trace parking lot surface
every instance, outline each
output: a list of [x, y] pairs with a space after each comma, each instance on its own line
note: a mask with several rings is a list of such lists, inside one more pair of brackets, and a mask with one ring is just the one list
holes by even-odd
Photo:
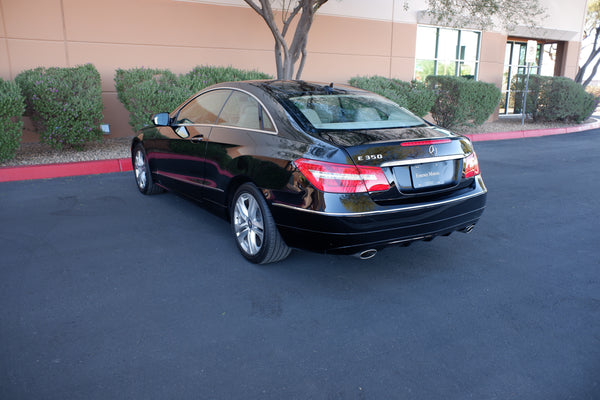
[[282, 263], [266, 266], [249, 265], [238, 253], [227, 223], [195, 203], [170, 193], [145, 198], [136, 190], [132, 172], [45, 180], [0, 183], [0, 399], [557, 399], [600, 399], [600, 156], [600, 130], [552, 137], [480, 143], [475, 145], [489, 193], [487, 210], [472, 235], [458, 234], [405, 248], [388, 248], [369, 261], [295, 251]]

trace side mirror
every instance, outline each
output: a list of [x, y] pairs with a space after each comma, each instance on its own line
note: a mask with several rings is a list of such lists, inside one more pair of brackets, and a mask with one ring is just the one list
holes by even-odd
[[157, 113], [159, 114], [155, 114], [152, 118], [152, 121], [155, 126], [169, 126], [170, 124], [170, 118], [168, 113]]

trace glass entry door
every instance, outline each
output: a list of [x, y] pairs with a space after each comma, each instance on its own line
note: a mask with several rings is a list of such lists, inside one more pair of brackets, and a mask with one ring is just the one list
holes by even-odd
[[[500, 108], [500, 114], [510, 114], [521, 113], [520, 109], [515, 110], [515, 96], [522, 96], [522, 92], [516, 92], [511, 89], [511, 84], [514, 77], [519, 74], [527, 74], [526, 55], [527, 42], [508, 41], [506, 45], [505, 52], [505, 62], [502, 89], [502, 98]], [[537, 55], [537, 65], [532, 66], [530, 74], [538, 74], [541, 68], [539, 55], [542, 45], [538, 44]]]

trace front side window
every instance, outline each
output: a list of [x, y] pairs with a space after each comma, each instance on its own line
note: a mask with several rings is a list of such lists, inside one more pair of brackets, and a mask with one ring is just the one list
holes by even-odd
[[183, 124], [215, 124], [220, 111], [231, 92], [231, 90], [214, 90], [202, 94], [193, 99], [180, 110], [176, 118], [176, 123], [180, 125]]
[[385, 128], [402, 128], [420, 126], [425, 125], [424, 121], [398, 105], [380, 96], [374, 95], [350, 94], [338, 94], [322, 95], [307, 94], [302, 96], [288, 98], [290, 102], [314, 128], [324, 130], [380, 129]]
[[477, 79], [479, 64], [480, 32], [436, 27], [418, 26], [417, 31], [417, 41], [415, 75], [415, 80], [424, 81], [428, 75], [441, 75], [460, 76]]

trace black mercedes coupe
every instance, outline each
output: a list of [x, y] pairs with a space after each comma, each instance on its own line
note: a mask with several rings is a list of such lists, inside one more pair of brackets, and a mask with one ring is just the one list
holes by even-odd
[[354, 254], [366, 259], [375, 255], [379, 249], [391, 245], [407, 245], [414, 241], [449, 235], [455, 231], [470, 232], [481, 216], [485, 206], [487, 193], [473, 146], [469, 139], [432, 125], [387, 99], [367, 91], [341, 85], [276, 80], [220, 83], [195, 94], [172, 112], [156, 114], [152, 119], [153, 125], [143, 128], [132, 142], [132, 161], [137, 185], [142, 194], [153, 194], [167, 189], [189, 196], [221, 211], [230, 220], [233, 237], [242, 255], [251, 262], [264, 264], [282, 260], [295, 248], [325, 253]]

